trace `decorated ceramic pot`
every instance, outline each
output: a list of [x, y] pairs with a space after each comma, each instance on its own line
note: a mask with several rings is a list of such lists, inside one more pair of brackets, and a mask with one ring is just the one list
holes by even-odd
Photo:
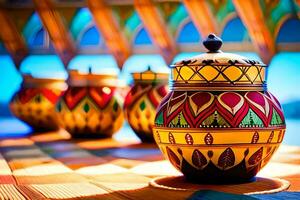
[[81, 74], [75, 70], [70, 70], [68, 82], [69, 88], [60, 99], [57, 104], [56, 109], [60, 120], [61, 126], [67, 130], [73, 137], [94, 137], [103, 138], [112, 136], [116, 131], [120, 129], [123, 123], [124, 119], [122, 108], [118, 100], [115, 96], [115, 91], [117, 87], [117, 76], [115, 75], [94, 74], [90, 73], [86, 74]]
[[49, 79], [35, 78], [30, 75], [23, 75], [23, 82], [20, 90], [15, 95], [10, 103], [10, 109], [13, 114], [18, 118], [25, 122], [29, 125], [36, 131], [46, 131], [57, 130], [59, 127], [55, 112], [55, 105], [59, 98], [66, 89], [67, 87], [66, 83], [61, 79]]
[[157, 143], [165, 157], [179, 170], [183, 173], [188, 180], [199, 182], [238, 182], [249, 181], [257, 174], [260, 169], [266, 165], [283, 140], [285, 129], [285, 120], [281, 106], [277, 99], [267, 90], [266, 79], [266, 65], [254, 60], [250, 60], [241, 56], [220, 51], [222, 43], [221, 39], [211, 33], [203, 43], [209, 52], [178, 62], [171, 66], [171, 92], [162, 100], [157, 111], [153, 133]]
[[155, 73], [151, 71], [149, 66], [149, 70], [139, 73], [133, 73], [134, 84], [131, 89], [128, 93], [125, 99], [124, 108], [126, 118], [131, 127], [140, 139], [144, 142], [154, 142], [152, 131], [152, 128], [154, 124], [154, 120], [156, 112], [156, 109], [159, 104], [164, 96], [168, 93], [168, 73]]

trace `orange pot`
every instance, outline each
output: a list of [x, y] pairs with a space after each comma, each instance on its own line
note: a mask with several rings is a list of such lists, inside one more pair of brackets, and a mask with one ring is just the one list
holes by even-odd
[[66, 89], [67, 87], [66, 83], [61, 79], [47, 79], [35, 78], [29, 75], [24, 75], [23, 78], [24, 80], [21, 88], [15, 95], [10, 103], [10, 110], [15, 116], [23, 121], [32, 127], [37, 131], [42, 131], [57, 130], [59, 127], [58, 122], [55, 111], [55, 105], [59, 98]]
[[165, 157], [190, 180], [198, 182], [212, 182], [216, 183], [227, 182], [237, 182], [248, 181], [256, 175], [262, 167], [266, 165], [283, 140], [285, 129], [285, 120], [280, 104], [272, 94], [267, 91], [265, 75], [267, 66], [262, 63], [233, 54], [223, 52], [219, 50], [222, 44], [221, 39], [212, 34], [204, 41], [204, 45], [209, 51], [193, 58], [180, 61], [171, 66], [171, 91], [162, 101], [157, 111], [155, 125], [153, 132], [157, 143]]
[[57, 104], [56, 109], [60, 120], [61, 126], [65, 128], [73, 137], [96, 137], [100, 138], [109, 137], [114, 133], [121, 128], [124, 118], [120, 103], [115, 96], [115, 92], [118, 84], [117, 76], [113, 75], [83, 74], [78, 73], [78, 71], [72, 70], [69, 73], [69, 78], [68, 83], [69, 87]]
[[152, 128], [154, 124], [154, 120], [157, 107], [162, 99], [168, 92], [168, 74], [160, 73], [155, 73], [148, 69], [147, 71], [140, 73], [133, 73], [134, 83], [131, 89], [128, 93], [125, 99], [124, 108], [126, 118], [131, 127], [140, 139], [144, 142], [154, 142]]

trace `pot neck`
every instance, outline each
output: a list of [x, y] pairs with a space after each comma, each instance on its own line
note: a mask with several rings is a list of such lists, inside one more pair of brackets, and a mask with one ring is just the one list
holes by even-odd
[[244, 65], [233, 64], [229, 65], [215, 64], [187, 65], [181, 64], [183, 65], [177, 65], [172, 67], [171, 72], [170, 88], [173, 90], [189, 90], [224, 91], [265, 91], [267, 87], [266, 82], [266, 66]]

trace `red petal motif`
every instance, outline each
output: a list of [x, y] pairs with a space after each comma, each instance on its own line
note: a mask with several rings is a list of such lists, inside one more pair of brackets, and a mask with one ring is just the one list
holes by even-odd
[[174, 111], [178, 111], [178, 108], [182, 105], [183, 105], [187, 96], [187, 92], [181, 93], [174, 92], [172, 96], [168, 102], [168, 107], [167, 114], [168, 116], [172, 114]]
[[24, 104], [30, 101], [33, 97], [37, 95], [40, 91], [39, 89], [31, 88], [27, 89], [21, 89], [21, 91], [17, 94], [19, 99], [22, 104]]
[[66, 104], [71, 111], [84, 97], [85, 97], [87, 93], [87, 89], [86, 88], [76, 87], [70, 87], [66, 92], [64, 98]]
[[247, 92], [245, 96], [245, 97], [248, 101], [250, 107], [262, 120], [265, 126], [268, 127], [269, 124], [271, 119], [272, 114], [272, 110], [270, 107], [269, 102], [263, 94], [259, 92]]
[[197, 116], [200, 112], [204, 110], [212, 104], [214, 96], [211, 94], [207, 92], [197, 92], [190, 96], [189, 101], [190, 99], [190, 103], [194, 116]]
[[230, 92], [226, 92], [222, 94], [217, 98], [222, 106], [226, 109], [233, 115], [235, 115], [240, 109], [243, 106], [244, 102], [244, 98], [240, 95], [238, 93]]
[[103, 92], [103, 87], [96, 87], [94, 88], [90, 88], [89, 90], [89, 94], [90, 96], [98, 106], [102, 109], [104, 109], [108, 104], [113, 96], [114, 92], [112, 91], [114, 90], [113, 88], [109, 88], [111, 91], [109, 93]]
[[46, 97], [52, 104], [56, 104], [56, 103], [61, 95], [62, 95], [63, 92], [61, 90], [61, 93], [60, 91], [58, 95], [54, 92], [52, 90], [46, 89], [42, 89], [41, 92], [45, 98]]

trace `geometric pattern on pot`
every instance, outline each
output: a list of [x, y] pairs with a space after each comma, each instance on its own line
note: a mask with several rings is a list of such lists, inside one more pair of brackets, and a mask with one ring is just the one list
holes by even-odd
[[195, 128], [203, 127], [212, 128], [238, 128], [261, 127], [285, 126], [283, 112], [276, 98], [268, 92], [264, 93], [255, 91], [245, 92], [217, 92], [213, 93], [209, 92], [196, 92], [172, 91], [163, 99], [161, 104], [158, 109], [155, 121], [156, 126], [160, 127]]
[[167, 94], [168, 90], [166, 85], [161, 84], [157, 85], [142, 84], [136, 83], [128, 93], [125, 99], [124, 106], [125, 115], [131, 127], [134, 131], [139, 137], [143, 141], [154, 141], [152, 134], [152, 126], [154, 125], [154, 121], [156, 113], [156, 109], [163, 97]]
[[37, 88], [23, 88], [18, 92], [17, 92], [10, 103], [10, 109], [15, 116], [27, 123], [31, 126], [37, 131], [51, 130], [55, 130], [58, 128], [58, 124], [55, 113], [55, 105], [59, 98], [63, 94], [62, 90], [57, 89]]
[[[91, 87], [87, 88], [81, 87], [70, 87], [66, 92], [63, 97], [66, 104], [69, 109], [69, 110], [73, 110], [76, 106], [81, 101], [86, 97], [88, 96], [99, 108], [103, 110], [106, 107], [113, 96], [115, 88], [109, 87], [111, 88], [105, 87]], [[105, 92], [107, 88], [109, 91]]]
[[210, 146], [199, 148], [195, 147], [176, 145], [178, 146], [171, 146], [160, 144], [159, 147], [165, 157], [169, 159], [173, 166], [182, 172], [189, 179], [193, 179], [193, 176], [199, 182], [200, 178], [204, 178], [206, 183], [211, 181], [227, 182], [232, 181], [231, 178], [237, 178], [241, 181], [246, 180], [256, 175], [258, 171], [266, 165], [273, 154], [275, 153], [279, 146], [279, 144], [275, 144], [248, 146], [221, 146], [212, 149]]
[[42, 88], [25, 88], [21, 90], [21, 91], [17, 93], [17, 98], [18, 98], [20, 103], [23, 104], [25, 104], [32, 100], [36, 96], [42, 96], [45, 98], [53, 104], [55, 104], [59, 98], [61, 96], [62, 92], [61, 90], [52, 89]]
[[232, 65], [209, 65], [189, 66], [185, 65], [172, 68], [172, 74], [173, 80], [179, 83], [209, 83], [213, 82], [218, 83], [226, 83], [231, 84], [235, 83], [250, 84], [263, 84], [265, 80], [265, 67], [263, 66], [251, 65], [253, 66], [237, 66], [232, 63]]
[[120, 105], [117, 100], [114, 96], [115, 88], [107, 87], [69, 87], [64, 96], [58, 102], [56, 106], [57, 113], [60, 119], [61, 126], [73, 135], [76, 136], [84, 136], [109, 137], [121, 127], [124, 119], [122, 110]]
[[[247, 130], [243, 129], [239, 130], [233, 129], [227, 129], [226, 133], [224, 133], [224, 130], [217, 129], [211, 130], [213, 129], [192, 129], [186, 130], [180, 129], [160, 128], [156, 127], [154, 134], [158, 140], [157, 142], [160, 144], [177, 145], [195, 145], [199, 146], [214, 145], [245, 145], [254, 144], [258, 145], [267, 144], [278, 144], [282, 142], [285, 133], [285, 129], [280, 128], [271, 130], [259, 129], [249, 129]], [[226, 134], [226, 136], [223, 135]]]

